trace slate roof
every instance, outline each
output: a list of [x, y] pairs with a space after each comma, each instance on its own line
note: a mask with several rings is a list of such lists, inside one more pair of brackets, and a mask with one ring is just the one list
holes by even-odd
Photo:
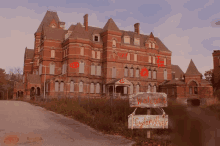
[[50, 39], [63, 41], [66, 33], [69, 31], [58, 28], [44, 27], [44, 34], [46, 37], [46, 39]]
[[116, 31], [120, 31], [116, 24], [115, 23], [111, 17], [107, 22], [103, 28], [103, 31], [109, 30]]
[[32, 59], [34, 56], [34, 49], [27, 49], [26, 47], [25, 52], [26, 59]]
[[184, 73], [178, 65], [171, 65], [171, 68], [172, 72], [175, 72], [175, 78], [182, 79], [182, 77], [184, 74]]
[[85, 28], [83, 27], [82, 26], [80, 23], [77, 23], [73, 30], [73, 31], [70, 36], [69, 38], [77, 38], [90, 39], [89, 34], [89, 32], [85, 31]]
[[158, 85], [171, 85], [171, 84], [184, 85], [185, 83], [186, 82], [179, 80], [168, 80], [170, 81], [165, 81]]
[[45, 26], [49, 26], [50, 22], [54, 19], [55, 20], [57, 24], [59, 24], [59, 20], [60, 21], [58, 16], [57, 13], [58, 12], [48, 11], [47, 11], [43, 19], [36, 32], [41, 32], [42, 30], [43, 24]]
[[108, 84], [112, 84], [120, 80], [122, 78], [116, 78], [118, 79], [114, 79], [106, 83]]
[[33, 84], [41, 84], [41, 80], [40, 75], [30, 74], [27, 76], [28, 83], [29, 82]]
[[186, 75], [202, 75], [197, 69], [193, 61], [192, 62], [192, 58], [185, 74]]

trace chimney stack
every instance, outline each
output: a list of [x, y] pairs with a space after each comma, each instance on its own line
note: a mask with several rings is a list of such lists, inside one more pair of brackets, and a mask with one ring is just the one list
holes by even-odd
[[136, 33], [139, 34], [140, 34], [139, 31], [139, 27], [140, 23], [136, 23], [135, 25], [134, 23], [134, 28]]
[[88, 14], [85, 14], [84, 17], [84, 22], [85, 30], [88, 31]]

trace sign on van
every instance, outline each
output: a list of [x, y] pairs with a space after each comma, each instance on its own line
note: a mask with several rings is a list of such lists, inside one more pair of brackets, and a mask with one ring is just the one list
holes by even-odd
[[129, 101], [130, 107], [134, 107], [149, 108], [166, 107], [167, 107], [167, 94], [163, 93], [157, 93], [139, 92], [139, 93], [134, 95], [134, 94], [129, 96]]

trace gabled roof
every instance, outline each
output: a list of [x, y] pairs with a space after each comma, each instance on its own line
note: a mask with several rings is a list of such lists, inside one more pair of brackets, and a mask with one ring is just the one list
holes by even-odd
[[34, 49], [27, 49], [27, 48], [26, 46], [25, 53], [26, 59], [32, 59], [34, 56]]
[[46, 37], [46, 39], [60, 40], [61, 42], [64, 38], [66, 32], [67, 34], [67, 30], [60, 29], [58, 28], [44, 27], [44, 34]]
[[190, 63], [186, 72], [185, 75], [202, 75], [197, 69], [193, 61], [192, 62], [192, 58], [190, 62]]
[[152, 32], [151, 31], [149, 38], [154, 38], [154, 36]]
[[40, 75], [30, 74], [27, 76], [27, 81], [33, 84], [41, 84], [41, 80]]
[[60, 21], [58, 16], [57, 13], [58, 12], [47, 11], [43, 19], [36, 32], [41, 32], [43, 25], [45, 26], [49, 26], [50, 22], [54, 19], [55, 20], [57, 24], [59, 24], [59, 20]]
[[178, 65], [171, 65], [171, 68], [172, 72], [175, 72], [175, 78], [177, 78], [181, 79], [184, 74], [184, 73]]
[[77, 38], [90, 39], [89, 34], [86, 30], [85, 32], [85, 27], [84, 29], [80, 23], [77, 23], [77, 24], [73, 30], [73, 31], [70, 36], [69, 38]]
[[107, 22], [103, 28], [103, 31], [110, 30], [117, 31], [121, 31], [119, 29], [111, 17]]

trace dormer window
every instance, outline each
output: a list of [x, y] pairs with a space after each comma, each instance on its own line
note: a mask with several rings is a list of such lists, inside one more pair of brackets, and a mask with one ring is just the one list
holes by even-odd
[[93, 41], [98, 42], [100, 41], [100, 36], [98, 35], [94, 35], [93, 37]]
[[149, 42], [149, 48], [151, 48], [151, 42]]
[[57, 26], [54, 24], [53, 23], [51, 27], [54, 28]]
[[152, 48], [155, 48], [155, 43], [152, 43]]
[[138, 38], [134, 38], [134, 44], [136, 45], [140, 45], [140, 39]]
[[130, 44], [130, 37], [128, 36], [124, 36], [124, 43], [126, 44]]

